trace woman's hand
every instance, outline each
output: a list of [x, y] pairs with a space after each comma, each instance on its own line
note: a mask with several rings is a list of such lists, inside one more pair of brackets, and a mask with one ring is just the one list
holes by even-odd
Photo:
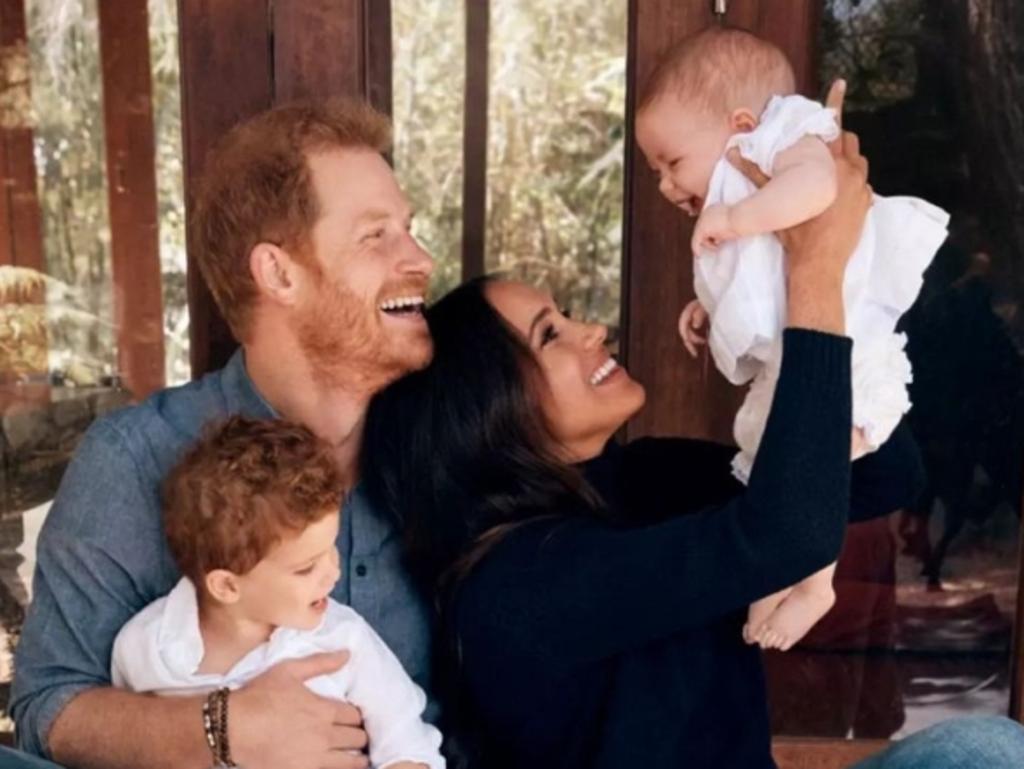
[[[836, 200], [826, 211], [816, 217], [777, 234], [787, 254], [789, 325], [841, 334], [845, 333], [845, 320], [842, 302], [842, 284], [845, 267], [860, 238], [866, 216], [872, 202], [872, 191], [867, 182], [868, 162], [860, 153], [859, 142], [855, 134], [841, 131], [838, 139], [830, 145], [836, 164], [838, 190]], [[769, 180], [757, 166], [731, 153], [729, 160], [759, 187]], [[839, 122], [845, 87], [844, 81], [837, 81], [831, 88], [826, 104], [836, 110]]]

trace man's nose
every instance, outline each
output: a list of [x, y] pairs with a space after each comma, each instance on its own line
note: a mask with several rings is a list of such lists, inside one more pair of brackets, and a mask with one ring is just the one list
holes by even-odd
[[402, 256], [399, 269], [403, 274], [418, 274], [429, 277], [434, 269], [434, 260], [410, 232], [407, 232], [402, 244]]

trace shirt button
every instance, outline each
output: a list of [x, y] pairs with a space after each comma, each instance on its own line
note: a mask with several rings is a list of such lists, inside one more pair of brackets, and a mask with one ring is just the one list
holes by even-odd
[[367, 572], [367, 567], [363, 564], [357, 564], [355, 571], [357, 576], [362, 577], [366, 576]]

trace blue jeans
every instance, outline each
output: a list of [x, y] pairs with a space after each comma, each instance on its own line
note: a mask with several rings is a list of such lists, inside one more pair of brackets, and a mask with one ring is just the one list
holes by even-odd
[[[1024, 765], [1024, 727], [1006, 718], [989, 716], [956, 718], [931, 727], [896, 743], [882, 753], [858, 763], [849, 769], [1021, 769]], [[0, 769], [60, 769], [58, 765], [21, 753], [0, 747]]]
[[855, 764], [851, 769], [1021, 769], [1024, 765], [1024, 726], [1007, 718], [991, 716], [977, 716], [952, 719], [916, 733], [896, 743], [881, 753]]

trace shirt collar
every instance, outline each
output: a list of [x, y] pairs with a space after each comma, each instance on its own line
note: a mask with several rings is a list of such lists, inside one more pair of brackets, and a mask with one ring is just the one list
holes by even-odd
[[276, 418], [280, 416], [259, 392], [246, 370], [244, 347], [239, 347], [233, 354], [222, 372], [222, 389], [229, 413], [241, 414], [255, 418]]

